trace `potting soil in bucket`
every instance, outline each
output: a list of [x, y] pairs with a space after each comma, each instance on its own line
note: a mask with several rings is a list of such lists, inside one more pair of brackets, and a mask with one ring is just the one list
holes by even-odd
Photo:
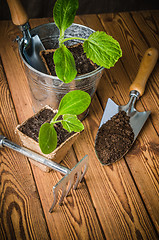
[[[24, 62], [25, 70], [30, 88], [31, 92], [32, 99], [33, 109], [36, 114], [39, 110], [46, 105], [53, 107], [54, 109], [58, 108], [59, 103], [61, 99], [64, 95], [70, 91], [77, 90], [81, 90], [89, 93], [92, 98], [96, 90], [104, 68], [102, 67], [98, 67], [93, 71], [82, 75], [78, 75], [73, 81], [67, 84], [58, 79], [58, 77], [47, 74], [42, 73], [38, 71], [33, 68], [27, 63], [23, 57], [22, 53], [23, 45], [23, 39], [19, 43], [19, 50], [20, 56]], [[48, 23], [50, 24], [45, 24], [37, 27], [31, 30], [31, 35], [37, 34], [40, 38], [42, 42], [46, 49], [56, 49], [58, 46], [59, 30], [55, 24], [56, 23]], [[65, 31], [65, 37], [77, 37], [88, 38], [90, 34], [94, 32], [93, 30], [87, 27], [77, 24], [73, 24]], [[77, 40], [73, 40], [66, 42], [67, 47], [68, 46], [76, 44], [83, 41]]]

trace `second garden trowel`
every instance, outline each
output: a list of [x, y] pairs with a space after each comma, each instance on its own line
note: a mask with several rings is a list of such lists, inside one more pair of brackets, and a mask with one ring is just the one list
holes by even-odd
[[21, 0], [7, 0], [8, 5], [10, 10], [13, 23], [19, 27], [23, 34], [23, 54], [25, 59], [30, 66], [43, 73], [47, 73], [46, 67], [45, 66], [39, 54], [41, 50], [43, 50], [45, 49], [38, 35], [32, 36], [31, 37], [30, 30], [30, 26], [28, 21], [28, 17], [20, 1]]
[[[139, 98], [139, 97], [143, 95], [145, 89], [146, 83], [157, 61], [158, 57], [158, 51], [154, 48], [149, 48], [145, 53], [140, 65], [140, 67], [137, 75], [134, 81], [131, 85], [129, 90], [130, 94], [130, 98], [129, 102], [125, 105], [124, 106], [120, 106], [115, 103], [109, 98], [100, 123], [99, 129], [109, 120], [115, 115], [121, 111], [124, 111], [130, 118], [130, 125], [134, 133], [134, 138], [133, 142], [134, 142], [143, 126], [150, 114], [150, 111], [140, 112], [138, 112], [135, 108], [135, 103]], [[128, 152], [126, 151], [123, 155], [122, 157]], [[98, 133], [97, 131], [97, 135], [96, 138], [97, 140]], [[98, 154], [96, 151], [97, 156], [98, 158]], [[95, 143], [95, 148], [96, 146], [96, 141]], [[120, 159], [115, 160], [116, 161]]]

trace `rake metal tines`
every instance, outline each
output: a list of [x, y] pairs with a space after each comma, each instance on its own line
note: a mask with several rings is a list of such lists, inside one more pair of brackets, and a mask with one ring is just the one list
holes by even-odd
[[[81, 182], [83, 178], [87, 171], [88, 167], [88, 155], [85, 155], [84, 158], [82, 158], [70, 171], [68, 168], [68, 172], [53, 188], [53, 192], [54, 200], [52, 205], [49, 211], [50, 212], [52, 212], [55, 206], [58, 201], [58, 199], [59, 191], [62, 190], [62, 193], [59, 201], [59, 205], [61, 205], [64, 199], [69, 193], [72, 187], [74, 191], [75, 190], [80, 182]], [[76, 176], [76, 180], [75, 178]]]
[[[12, 142], [5, 137], [1, 135], [0, 136], [0, 148], [5, 147], [7, 147], [20, 153], [44, 165], [49, 167], [56, 171], [57, 171], [65, 175], [53, 188], [53, 192], [54, 200], [49, 212], [52, 212], [54, 208], [58, 201], [58, 199], [59, 191], [62, 190], [62, 193], [59, 201], [59, 205], [61, 205], [64, 199], [68, 194], [70, 192], [71, 188], [76, 189], [78, 185], [82, 180], [87, 171], [88, 167], [88, 157], [86, 154], [71, 170], [67, 168], [44, 157], [24, 147], [22, 147]], [[76, 176], [76, 181], [75, 179]]]

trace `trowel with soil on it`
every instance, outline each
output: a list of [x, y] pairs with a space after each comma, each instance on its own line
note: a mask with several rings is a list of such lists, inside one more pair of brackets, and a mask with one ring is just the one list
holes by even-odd
[[158, 57], [158, 53], [157, 49], [153, 48], [149, 48], [145, 53], [140, 65], [139, 70], [136, 77], [134, 81], [131, 85], [129, 89], [130, 94], [130, 98], [129, 103], [123, 106], [120, 106], [115, 103], [109, 98], [101, 120], [99, 128], [96, 136], [95, 143], [95, 148], [96, 154], [100, 162], [104, 165], [108, 165], [113, 163], [119, 160], [129, 151], [145, 123], [151, 112], [149, 111], [142, 112], [138, 112], [134, 107], [136, 102], [144, 93], [145, 87], [148, 79], [157, 61]]

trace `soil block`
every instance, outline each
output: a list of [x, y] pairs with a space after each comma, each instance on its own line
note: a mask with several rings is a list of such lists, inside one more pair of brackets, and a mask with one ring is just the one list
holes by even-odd
[[[80, 75], [88, 73], [94, 71], [96, 68], [97, 70], [97, 65], [92, 62], [91, 60], [86, 57], [86, 55], [83, 50], [82, 43], [80, 43], [70, 46], [68, 46], [68, 48], [72, 54], [74, 58], [77, 71], [77, 75]], [[56, 76], [55, 67], [53, 59], [53, 55], [56, 49], [48, 49], [46, 50], [42, 50], [40, 53], [40, 55], [46, 67], [49, 74], [55, 76]]]
[[[57, 147], [52, 153], [48, 154], [43, 154], [39, 146], [38, 140], [38, 136], [41, 125], [46, 122], [50, 122], [57, 112], [57, 110], [54, 110], [48, 106], [46, 106], [42, 109], [36, 114], [24, 122], [20, 125], [17, 126], [15, 131], [19, 135], [22, 142], [25, 147], [42, 155], [49, 159], [54, 161], [58, 163], [61, 162], [76, 139], [79, 134], [80, 133], [73, 133], [75, 132], [70, 133], [64, 129], [63, 129], [61, 124], [59, 123], [55, 125], [55, 129], [57, 133]], [[39, 163], [31, 159], [30, 160], [31, 162], [42, 169], [42, 170], [47, 172], [51, 170], [50, 168]]]

